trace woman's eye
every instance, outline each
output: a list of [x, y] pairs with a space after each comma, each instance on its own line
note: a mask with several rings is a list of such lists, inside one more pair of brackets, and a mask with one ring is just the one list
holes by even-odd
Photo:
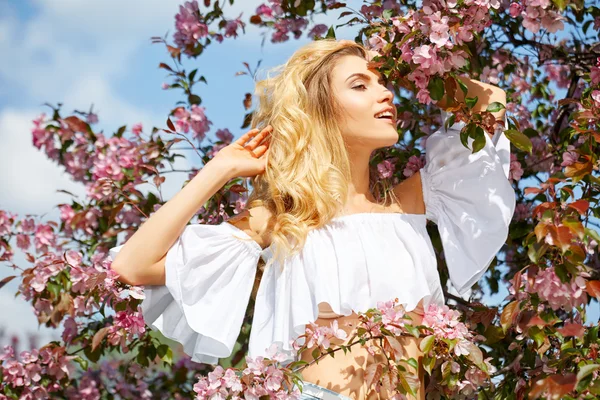
[[365, 90], [366, 88], [367, 87], [363, 84], [362, 84], [354, 87], [353, 88], [353, 89], [357, 89], [362, 87], [363, 89], [360, 90]]

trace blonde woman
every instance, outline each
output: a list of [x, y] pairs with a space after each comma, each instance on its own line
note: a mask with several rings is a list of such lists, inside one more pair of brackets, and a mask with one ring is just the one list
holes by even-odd
[[[398, 140], [394, 96], [381, 81], [377, 71], [367, 67], [370, 54], [362, 45], [349, 41], [320, 40], [300, 48], [275, 74], [257, 83], [258, 104], [250, 132], [220, 151], [185, 187], [150, 217], [124, 245], [111, 249], [112, 267], [126, 284], [146, 286], [143, 312], [146, 323], [181, 344], [194, 361], [215, 364], [232, 353], [252, 291], [260, 259], [266, 263], [256, 295], [249, 356], [266, 356], [266, 349], [273, 343], [290, 352], [290, 341], [303, 333], [310, 322], [329, 326], [334, 319], [349, 333], [358, 313], [396, 297], [417, 323], [428, 303], [445, 304], [433, 248], [426, 229], [427, 219], [437, 223], [452, 284], [462, 295], [482, 276], [506, 239], [515, 204], [515, 193], [507, 179], [511, 145], [502, 132], [488, 133], [484, 149], [474, 154], [461, 144], [459, 133], [464, 121], [447, 128], [442, 127], [426, 139], [426, 166], [388, 191], [388, 195], [378, 200], [369, 177], [369, 159], [374, 150], [394, 145]], [[375, 360], [363, 347], [355, 348], [350, 352], [326, 358], [304, 370], [304, 399], [323, 398], [358, 399], [387, 398], [365, 385], [365, 368]], [[219, 225], [187, 224], [201, 206], [232, 177], [255, 177], [246, 211]], [[506, 101], [500, 88], [468, 80], [468, 85], [479, 97], [478, 110], [493, 101]], [[418, 340], [408, 338], [403, 342], [408, 356], [419, 360]], [[310, 348], [300, 358], [312, 361]], [[423, 384], [417, 396], [424, 400]]]

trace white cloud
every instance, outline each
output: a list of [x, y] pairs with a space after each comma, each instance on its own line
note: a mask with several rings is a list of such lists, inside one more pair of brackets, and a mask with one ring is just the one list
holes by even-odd
[[4, 209], [19, 213], [45, 213], [51, 211], [52, 207], [61, 202], [69, 202], [70, 198], [65, 194], [55, 192], [59, 188], [64, 189], [78, 195], [85, 195], [83, 185], [72, 182], [53, 161], [49, 160], [45, 154], [33, 146], [31, 136], [32, 120], [39, 115], [40, 111], [19, 110], [8, 108], [0, 113], [0, 168], [0, 189], [0, 209]]

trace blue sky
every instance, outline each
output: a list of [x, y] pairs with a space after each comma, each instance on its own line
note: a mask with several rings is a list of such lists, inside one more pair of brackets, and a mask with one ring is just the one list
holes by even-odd
[[[88, 0], [30, 0], [26, 1], [9, 0], [0, 3], [0, 103], [0, 208], [23, 215], [28, 213], [43, 214], [55, 220], [58, 214], [54, 206], [62, 202], [71, 202], [69, 197], [55, 191], [62, 188], [83, 196], [84, 186], [70, 181], [68, 175], [31, 145], [31, 121], [41, 113], [51, 110], [42, 103], [63, 103], [63, 116], [75, 110], [88, 110], [92, 104], [101, 121], [95, 128], [109, 135], [120, 126], [142, 122], [146, 132], [153, 126], [164, 127], [167, 114], [181, 98], [178, 92], [161, 90], [161, 85], [166, 79], [165, 71], [157, 68], [158, 64], [169, 59], [164, 47], [150, 42], [150, 36], [173, 35], [174, 17], [182, 1], [164, 0]], [[211, 135], [218, 129], [227, 128], [237, 137], [243, 132], [240, 128], [244, 112], [242, 101], [244, 94], [253, 91], [253, 82], [249, 76], [235, 76], [243, 67], [242, 62], [247, 62], [253, 67], [262, 59], [261, 70], [281, 64], [302, 44], [310, 41], [306, 38], [273, 45], [267, 39], [264, 49], [260, 47], [261, 31], [248, 25], [246, 35], [211, 46], [200, 59], [184, 63], [189, 72], [196, 67], [209, 83], [199, 91], [209, 119], [213, 122]], [[24, 340], [26, 332], [40, 332], [42, 339], [54, 337], [57, 333], [46, 329], [37, 329], [37, 321], [28, 304], [20, 299], [13, 299], [18, 286], [13, 282], [0, 290], [0, 304], [4, 305], [0, 318], [0, 331], [4, 325], [9, 334], [16, 333]], [[230, 17], [250, 15], [262, 1], [239, 0], [226, 14]], [[168, 174], [162, 194], [167, 200], [178, 191], [186, 177], [182, 174]], [[185, 168], [199, 163], [193, 152], [185, 152], [186, 159], [180, 159], [174, 168]], [[354, 29], [338, 30], [338, 38], [354, 39]], [[316, 20], [329, 25], [336, 22], [333, 17], [322, 17]], [[500, 302], [508, 294], [504, 291], [489, 301]], [[9, 268], [1, 268], [0, 279], [11, 274]], [[21, 254], [17, 254], [16, 264], [27, 266]], [[596, 302], [594, 313], [591, 317], [598, 319], [598, 307]], [[354, 0], [349, 5], [357, 5], [363, 2]]]

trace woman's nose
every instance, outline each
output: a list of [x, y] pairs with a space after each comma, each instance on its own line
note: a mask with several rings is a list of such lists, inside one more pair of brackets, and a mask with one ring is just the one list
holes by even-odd
[[389, 102], [393, 102], [394, 98], [394, 96], [393, 92], [388, 89], [387, 87], [382, 85], [383, 89], [384, 89], [381, 95], [380, 102], [384, 102], [388, 101]]

